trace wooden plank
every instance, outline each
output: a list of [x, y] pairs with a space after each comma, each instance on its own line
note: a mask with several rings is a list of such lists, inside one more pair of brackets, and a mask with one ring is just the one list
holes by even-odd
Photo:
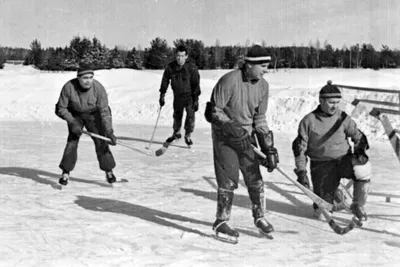
[[389, 93], [400, 94], [400, 90], [381, 89], [377, 88], [360, 87], [356, 86], [350, 86], [346, 85], [334, 84], [336, 86], [344, 89], [357, 90], [368, 91], [372, 92]]

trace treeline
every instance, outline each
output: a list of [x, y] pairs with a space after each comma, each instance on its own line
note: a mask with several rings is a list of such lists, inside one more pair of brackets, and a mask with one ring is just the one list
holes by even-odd
[[[190, 57], [200, 69], [234, 69], [242, 59], [249, 45], [221, 46], [219, 40], [212, 46], [206, 47], [202, 41], [193, 39], [176, 39], [170, 47], [166, 40], [158, 37], [150, 42], [150, 47], [143, 50], [139, 47], [129, 50], [122, 47], [107, 48], [95, 37], [91, 39], [84, 37], [74, 36], [68, 46], [53, 48], [42, 48], [40, 41], [36, 39], [31, 42], [29, 50], [20, 48], [0, 48], [0, 66], [7, 60], [23, 59], [25, 65], [35, 65], [38, 69], [47, 70], [76, 70], [81, 62], [92, 64], [95, 69], [127, 68], [138, 69], [164, 69], [167, 63], [174, 59], [174, 48], [181, 44], [185, 44], [188, 48]], [[382, 46], [379, 51], [370, 44], [357, 44], [349, 47], [335, 48], [327, 42], [321, 44], [318, 40], [314, 43], [310, 42], [307, 46], [286, 46], [282, 47], [268, 46], [263, 41], [262, 45], [269, 51], [272, 58], [271, 68], [277, 69], [282, 68], [370, 68], [374, 69], [387, 68], [397, 68], [400, 64], [400, 50], [392, 50], [387, 46]]]

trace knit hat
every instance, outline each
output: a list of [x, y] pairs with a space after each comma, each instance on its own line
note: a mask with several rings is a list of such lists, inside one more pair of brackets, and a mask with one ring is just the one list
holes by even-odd
[[341, 92], [338, 88], [337, 86], [333, 85], [331, 80], [328, 80], [327, 85], [326, 85], [320, 90], [319, 95], [320, 98], [341, 98]]
[[259, 64], [268, 63], [271, 61], [271, 57], [268, 54], [267, 50], [263, 47], [259, 45], [253, 45], [248, 51], [244, 59], [245, 59], [246, 62], [253, 64]]
[[81, 76], [87, 74], [92, 74], [94, 75], [93, 67], [91, 65], [83, 64], [85, 65], [80, 65], [80, 66], [77, 72], [77, 76]]

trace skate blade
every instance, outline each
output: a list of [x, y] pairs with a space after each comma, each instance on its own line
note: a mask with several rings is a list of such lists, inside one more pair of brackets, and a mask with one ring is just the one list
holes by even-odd
[[260, 229], [259, 228], [259, 233], [268, 238], [269, 239], [274, 239], [271, 233], [273, 232], [266, 233], [264, 232]]
[[220, 241], [227, 243], [233, 244], [237, 244], [238, 242], [238, 238], [236, 237], [231, 236], [217, 232], [216, 232], [214, 236], [214, 238]]

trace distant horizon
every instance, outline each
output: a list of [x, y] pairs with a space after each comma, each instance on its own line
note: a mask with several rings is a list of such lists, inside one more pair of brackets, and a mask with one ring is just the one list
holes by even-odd
[[398, 16], [400, 12], [400, 2], [395, 0], [358, 0], [354, 1], [344, 0], [331, 1], [327, 0], [314, 1], [310, 0], [222, 0], [218, 1], [208, 0], [137, 0], [133, 1], [127, 0], [112, 1], [102, 0], [71, 0], [67, 1], [57, 0], [1, 0], [0, 5], [0, 46], [29, 49], [30, 43], [35, 39], [39, 40], [43, 48], [68, 46], [71, 39], [75, 36], [86, 37], [91, 39], [95, 36], [110, 49], [116, 46], [128, 49], [141, 47], [142, 49], [150, 47], [150, 41], [158, 37], [165, 39], [171, 48], [175, 39], [192, 39], [201, 40], [207, 47], [215, 45], [217, 39], [222, 47], [266, 42], [266, 46], [309, 46], [310, 42], [315, 43], [318, 39], [322, 46], [325, 41], [339, 49], [357, 44], [372, 44], [376, 50], [380, 50], [386, 44], [391, 50], [400, 48], [400, 35], [395, 34], [400, 27]]

